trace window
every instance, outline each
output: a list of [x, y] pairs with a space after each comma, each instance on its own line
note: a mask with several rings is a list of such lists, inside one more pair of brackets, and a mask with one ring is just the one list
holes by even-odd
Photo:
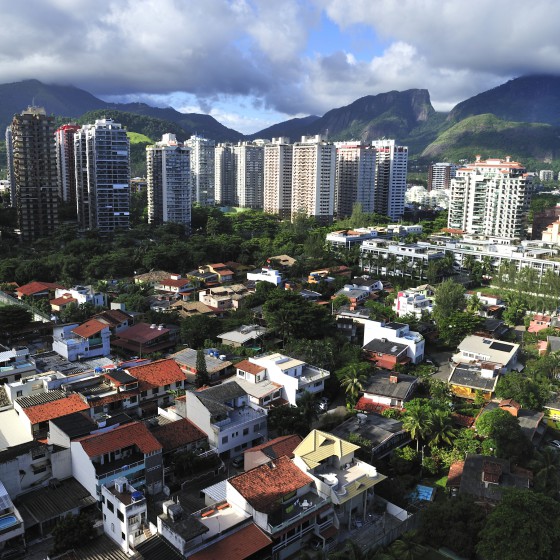
[[117, 516], [120, 521], [124, 521], [124, 516], [122, 512], [121, 511], [117, 511]]
[[114, 523], [111, 523], [111, 532], [113, 532], [114, 534], [115, 530]]
[[243, 435], [245, 436], [249, 434], [249, 428], [244, 428], [243, 431]]
[[171, 385], [170, 384], [166, 384], [165, 386], [164, 384], [164, 389], [165, 391], [169, 391], [171, 387]]
[[130, 403], [136, 403], [137, 401], [137, 396], [131, 396], [130, 399]]
[[153, 390], [152, 388], [152, 395], [157, 395], [158, 393], [158, 388], [154, 388]]
[[141, 393], [141, 397], [143, 397], [143, 398], [147, 396], [147, 391], [142, 391]]
[[114, 513], [114, 507], [113, 503], [109, 500], [107, 500], [107, 507], [109, 511]]
[[229, 439], [229, 437], [227, 436], [223, 436], [222, 439], [222, 444], [224, 444], [228, 443]]
[[17, 391], [16, 395], [17, 397], [21, 397], [23, 395], [23, 391]]
[[125, 536], [124, 532], [121, 532], [121, 537], [123, 541], [125, 540]]

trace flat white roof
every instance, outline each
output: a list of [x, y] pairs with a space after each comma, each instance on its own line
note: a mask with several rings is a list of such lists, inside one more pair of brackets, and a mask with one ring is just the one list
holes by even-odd
[[10, 409], [2, 412], [0, 412], [0, 450], [1, 450], [31, 441], [33, 438], [30, 431], [26, 430], [20, 420], [18, 415], [14, 409]]

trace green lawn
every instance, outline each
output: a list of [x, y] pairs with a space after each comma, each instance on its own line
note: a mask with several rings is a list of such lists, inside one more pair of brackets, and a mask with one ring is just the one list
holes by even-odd
[[132, 132], [127, 132], [127, 135], [129, 139], [131, 144], [141, 144], [145, 143], [152, 144], [153, 142], [150, 138], [140, 133]]

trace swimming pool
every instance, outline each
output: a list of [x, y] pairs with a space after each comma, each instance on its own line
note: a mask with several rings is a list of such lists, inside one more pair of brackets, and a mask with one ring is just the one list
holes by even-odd
[[410, 499], [418, 501], [433, 501], [436, 492], [436, 488], [426, 486], [418, 484], [413, 492], [409, 496]]
[[18, 519], [13, 515], [7, 515], [3, 517], [0, 517], [0, 530], [2, 530], [10, 527], [14, 525], [18, 524]]

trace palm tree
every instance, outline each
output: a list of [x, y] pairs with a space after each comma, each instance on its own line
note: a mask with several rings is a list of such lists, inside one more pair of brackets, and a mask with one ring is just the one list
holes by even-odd
[[410, 433], [411, 437], [416, 441], [417, 452], [419, 452], [419, 443], [420, 439], [424, 439], [431, 431], [433, 417], [431, 409], [425, 405], [409, 403], [409, 405], [403, 417], [403, 428]]
[[456, 433], [450, 413], [446, 410], [441, 409], [437, 409], [432, 412], [430, 431], [431, 442], [434, 446], [441, 445], [439, 444], [451, 445]]
[[318, 410], [318, 399], [317, 394], [308, 391], [304, 391], [297, 399], [297, 408], [300, 409], [303, 416], [306, 422], [311, 426], [312, 421], [318, 418], [317, 408]]
[[369, 364], [362, 362], [354, 362], [345, 367], [340, 370], [341, 378], [341, 384], [345, 389], [348, 401], [349, 404], [353, 407], [357, 401], [360, 393], [363, 392], [363, 386], [368, 380], [366, 373], [370, 368]]
[[400, 538], [393, 542], [389, 549], [396, 559], [403, 560], [416, 560], [421, 558], [426, 552], [426, 548], [415, 541], [416, 534], [412, 531], [403, 534]]
[[534, 486], [536, 490], [552, 497], [557, 497], [560, 490], [560, 452], [548, 447], [544, 447], [539, 451], [535, 453], [535, 457], [530, 465], [534, 473]]

